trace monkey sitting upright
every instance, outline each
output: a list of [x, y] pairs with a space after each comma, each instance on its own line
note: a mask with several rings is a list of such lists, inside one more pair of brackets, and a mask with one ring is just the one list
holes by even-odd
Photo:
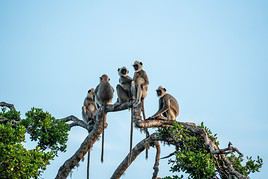
[[[83, 119], [87, 124], [92, 123], [94, 124], [96, 119], [96, 113], [97, 109], [95, 101], [95, 95], [94, 88], [92, 88], [88, 90], [87, 96], [84, 100], [84, 101], [82, 109], [82, 117]], [[90, 157], [90, 151], [88, 151], [88, 158], [87, 167], [87, 171], [89, 174]]]
[[114, 91], [113, 87], [109, 84], [110, 79], [107, 74], [103, 74], [100, 78], [100, 82], [98, 86], [96, 87], [95, 92], [96, 97], [96, 101], [99, 106], [106, 106], [107, 104], [111, 104], [112, 102], [113, 95]]
[[88, 90], [87, 96], [84, 100], [84, 103], [82, 109], [82, 116], [84, 121], [88, 123], [93, 122], [95, 122], [95, 117], [97, 109], [95, 102], [95, 97], [94, 88]]
[[131, 100], [132, 96], [131, 92], [131, 88], [132, 78], [128, 76], [129, 71], [128, 70], [126, 67], [121, 67], [123, 68], [118, 68], [118, 73], [120, 77], [119, 79], [119, 83], [116, 87], [118, 99], [118, 103], [121, 104], [125, 102], [127, 102]]
[[148, 119], [154, 119], [156, 118], [164, 120], [175, 120], [179, 113], [179, 106], [177, 100], [171, 95], [167, 93], [166, 94], [166, 89], [161, 86], [156, 90], [157, 95], [159, 98], [159, 108], [157, 112], [151, 117]]
[[[108, 75], [105, 74], [100, 77], [100, 82], [98, 86], [96, 87], [95, 92], [96, 96], [96, 100], [97, 104], [101, 106], [105, 109], [107, 105], [107, 104], [111, 104], [112, 102], [113, 95], [114, 91], [113, 87], [109, 84], [110, 78], [109, 79]], [[106, 115], [105, 113], [103, 124], [102, 142], [101, 157], [101, 162], [103, 162], [104, 158], [104, 131], [106, 120]]]
[[133, 65], [135, 71], [131, 88], [132, 90], [133, 97], [135, 97], [136, 102], [135, 100], [134, 106], [136, 106], [142, 102], [147, 95], [148, 88], [149, 82], [148, 77], [146, 73], [143, 69], [143, 63], [138, 61], [135, 61]]

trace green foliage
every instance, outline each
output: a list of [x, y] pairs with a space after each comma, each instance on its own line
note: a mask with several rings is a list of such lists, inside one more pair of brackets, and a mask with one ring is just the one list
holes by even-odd
[[14, 121], [19, 121], [21, 120], [20, 116], [20, 112], [16, 111], [15, 109], [7, 110], [6, 108], [2, 108], [0, 112], [0, 117], [4, 118], [9, 120], [9, 122]]
[[246, 157], [246, 160], [245, 160], [240, 156], [237, 157], [236, 155], [232, 154], [231, 154], [227, 156], [230, 161], [232, 161], [234, 168], [239, 172], [246, 176], [247, 176], [251, 173], [259, 172], [263, 164], [263, 161], [258, 155], [256, 160], [252, 159], [252, 157]]
[[176, 159], [174, 160], [170, 160], [169, 163], [172, 164], [171, 168], [171, 172], [183, 172], [188, 174], [190, 178], [211, 178], [216, 175], [216, 170], [214, 162], [213, 157], [208, 153], [203, 141], [200, 137], [195, 135], [178, 123], [174, 123], [173, 127], [159, 129], [159, 134], [168, 138], [172, 138], [177, 144]]
[[2, 124], [0, 124], [0, 142], [3, 144], [14, 144], [22, 142], [25, 140], [25, 134], [26, 130], [24, 126], [20, 125], [19, 125], [15, 127], [13, 126], [9, 123], [8, 123], [4, 125]]
[[[169, 139], [173, 139], [170, 141], [175, 141], [176, 147], [176, 158], [172, 160], [169, 160], [169, 164], [171, 164], [170, 172], [175, 173], [182, 172], [187, 174], [189, 178], [213, 178], [216, 174], [216, 162], [212, 155], [208, 151], [207, 147], [204, 145], [204, 141], [201, 137], [196, 135], [178, 123], [174, 123], [173, 127], [166, 128], [162, 128], [158, 130], [158, 135], [164, 138]], [[243, 175], [247, 176], [251, 173], [258, 172], [261, 167], [263, 162], [261, 158], [258, 157], [257, 160], [254, 160], [250, 157], [248, 158], [244, 166], [242, 157], [238, 157], [233, 154], [227, 156], [233, 164], [234, 168]], [[206, 126], [202, 123], [200, 127], [204, 129], [208, 135], [211, 140], [215, 142], [215, 144], [219, 145], [219, 142], [217, 140], [217, 135], [212, 133]], [[183, 175], [175, 175], [171, 176], [165, 177], [165, 179], [179, 179], [183, 178]]]
[[[27, 179], [34, 178], [38, 178], [40, 174], [44, 171], [49, 163], [49, 161], [53, 159], [58, 150], [63, 151], [65, 150], [66, 146], [68, 127], [65, 123], [56, 120], [48, 113], [44, 112], [40, 109], [36, 109], [34, 108], [26, 114], [27, 118], [25, 120], [21, 120], [19, 112], [14, 109], [8, 110], [6, 108], [2, 108], [0, 112], [0, 118], [5, 120], [0, 125], [0, 179], [20, 179], [22, 178]], [[31, 135], [31, 139], [38, 141], [38, 145], [34, 149], [30, 150], [26, 149], [23, 144], [25, 141], [25, 136], [27, 130]]]
[[0, 178], [3, 179], [19, 179], [23, 178], [28, 179], [33, 178], [37, 178], [46, 167], [49, 163], [49, 159], [50, 160], [55, 156], [50, 152], [41, 152], [37, 147], [37, 149], [29, 150], [25, 149], [22, 144], [18, 143], [14, 144], [4, 144], [0, 142]]
[[38, 146], [43, 150], [50, 149], [56, 153], [58, 152], [56, 151], [65, 151], [66, 147], [66, 143], [68, 138], [68, 133], [69, 129], [68, 125], [61, 121], [55, 119], [52, 115], [47, 112], [42, 111], [42, 109], [34, 108], [30, 109], [32, 110], [26, 113], [26, 119], [22, 122], [25, 127], [26, 127], [28, 132], [31, 136], [31, 140], [38, 141]]
[[219, 145], [219, 142], [217, 138], [217, 134], [213, 134], [211, 130], [205, 126], [203, 122], [201, 122], [201, 125], [199, 127], [204, 129], [210, 139], [217, 145]]

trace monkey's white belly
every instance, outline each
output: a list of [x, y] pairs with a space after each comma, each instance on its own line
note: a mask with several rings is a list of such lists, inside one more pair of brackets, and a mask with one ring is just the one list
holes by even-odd
[[89, 105], [88, 109], [89, 107], [89, 111], [95, 111], [95, 106], [91, 104], [92, 105]]
[[136, 83], [139, 85], [146, 83], [145, 82], [144, 78], [138, 77]]

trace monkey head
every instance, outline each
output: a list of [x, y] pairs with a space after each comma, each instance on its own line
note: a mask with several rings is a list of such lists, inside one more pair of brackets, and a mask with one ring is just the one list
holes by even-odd
[[141, 70], [142, 70], [143, 64], [142, 62], [136, 60], [133, 65], [135, 71], [137, 72]]
[[110, 80], [110, 79], [107, 74], [103, 74], [100, 78], [100, 82], [109, 82]]
[[158, 97], [163, 97], [166, 93], [166, 89], [163, 87], [161, 86], [160, 85], [156, 91]]
[[127, 76], [129, 72], [127, 68], [125, 66], [121, 68], [118, 68], [118, 72], [119, 76]]
[[87, 98], [88, 97], [90, 99], [94, 99], [95, 95], [94, 88], [92, 88], [88, 90]]

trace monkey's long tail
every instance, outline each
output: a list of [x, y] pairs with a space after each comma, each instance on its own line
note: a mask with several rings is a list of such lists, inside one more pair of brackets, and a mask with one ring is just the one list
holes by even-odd
[[133, 137], [133, 110], [131, 107], [131, 119], [130, 134], [130, 153], [129, 151], [130, 155], [129, 153], [128, 165], [130, 163], [132, 156], [132, 151]]
[[[147, 120], [146, 119], [144, 107], [144, 99], [140, 102], [142, 102], [142, 108], [143, 120]], [[149, 133], [148, 129], [146, 128], [145, 127], [146, 138], [149, 137], [150, 134]], [[145, 158], [148, 159], [148, 148], [146, 148]]]
[[90, 151], [88, 151], [88, 155], [87, 166], [87, 179], [89, 179], [89, 174], [90, 160]]
[[102, 128], [103, 126], [102, 140], [101, 156], [101, 163], [103, 163], [104, 159], [104, 136], [105, 132], [104, 134], [105, 126], [106, 119], [106, 115], [105, 113], [103, 121], [103, 125]]

